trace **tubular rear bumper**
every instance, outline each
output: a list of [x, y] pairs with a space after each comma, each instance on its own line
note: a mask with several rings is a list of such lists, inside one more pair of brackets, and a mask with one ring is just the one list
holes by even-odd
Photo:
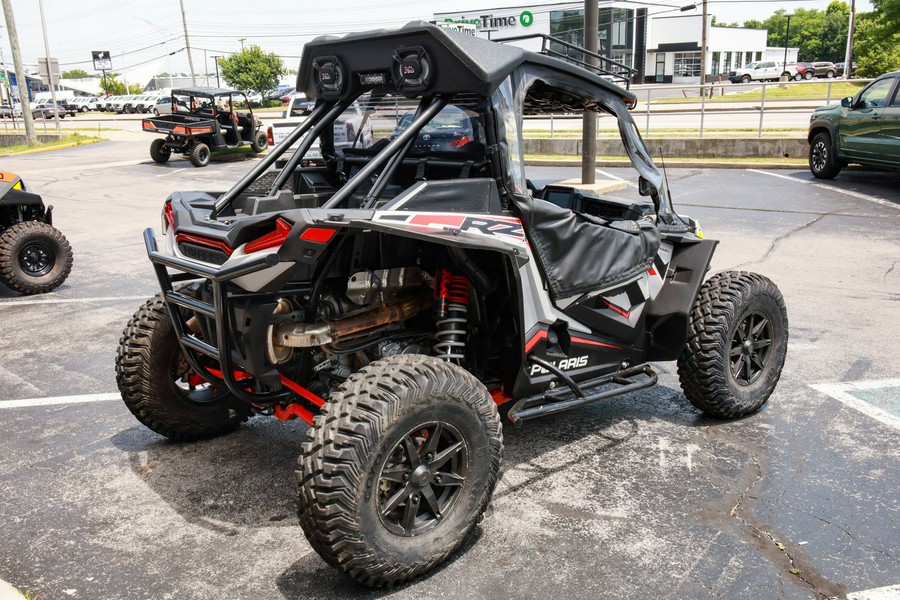
[[[289, 398], [291, 391], [285, 388], [272, 392], [251, 392], [246, 389], [247, 382], [239, 383], [234, 374], [241, 358], [235, 350], [231, 300], [225, 284], [237, 278], [278, 264], [281, 260], [277, 252], [271, 252], [247, 259], [239, 264], [219, 268], [198, 263], [159, 252], [152, 227], [144, 230], [144, 242], [166, 302], [177, 338], [187, 360], [194, 371], [213, 385], [224, 386], [238, 399], [255, 404], [268, 404]], [[216, 347], [204, 341], [186, 329], [185, 324], [189, 317], [181, 313], [182, 309], [197, 313], [212, 320], [215, 325]], [[210, 282], [213, 299], [212, 304], [183, 294], [173, 289], [173, 282], [192, 280], [202, 277]], [[219, 363], [219, 374], [215, 374], [198, 360], [201, 354]], [[264, 379], [280, 382], [280, 374], [274, 368]], [[172, 276], [168, 271], [168, 267], [181, 272]]]

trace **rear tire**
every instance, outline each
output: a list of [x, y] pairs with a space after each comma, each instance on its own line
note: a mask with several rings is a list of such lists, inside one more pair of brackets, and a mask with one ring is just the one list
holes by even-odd
[[115, 364], [117, 384], [125, 404], [138, 420], [148, 428], [174, 441], [186, 442], [209, 438], [232, 432], [250, 416], [250, 410], [228, 393], [198, 380], [189, 367], [176, 337], [170, 314], [160, 293], [143, 304], [127, 324], [119, 343]]
[[838, 175], [841, 169], [841, 164], [836, 160], [834, 149], [830, 135], [824, 131], [815, 135], [810, 145], [808, 160], [809, 169], [816, 178], [827, 179], [832, 179]]
[[263, 152], [267, 148], [268, 144], [266, 133], [262, 131], [258, 131], [254, 136], [253, 140], [251, 143], [251, 147], [254, 152], [259, 153]]
[[0, 281], [9, 288], [24, 294], [34, 294], [50, 292], [60, 286], [66, 279], [71, 271], [73, 258], [71, 246], [63, 234], [50, 225], [41, 221], [27, 221], [12, 225], [0, 234]]
[[150, 150], [150, 157], [156, 162], [162, 164], [167, 162], [171, 155], [171, 150], [165, 146], [165, 140], [161, 138], [157, 138], [151, 143]]
[[688, 341], [677, 362], [680, 382], [685, 395], [694, 406], [713, 416], [729, 418], [741, 417], [755, 412], [765, 404], [778, 382], [786, 356], [788, 336], [788, 319], [783, 297], [773, 282], [764, 276], [752, 273], [731, 271], [717, 274], [704, 283], [692, 308]]
[[362, 582], [374, 586], [393, 585], [426, 572], [446, 560], [470, 534], [488, 504], [500, 472], [502, 452], [502, 429], [496, 406], [482, 384], [463, 369], [428, 356], [400, 355], [374, 362], [350, 377], [331, 398], [308, 432], [299, 463], [298, 505], [300, 522], [308, 541], [324, 560]]
[[826, 78], [831, 79], [835, 77], [835, 72], [830, 70], [826, 72]]
[[210, 152], [209, 148], [205, 143], [197, 142], [192, 147], [189, 153], [190, 162], [196, 167], [204, 167], [208, 165], [210, 158]]
[[746, 83], [750, 83], [751, 79], [749, 75], [743, 75], [741, 79], [741, 83], [748, 84]]

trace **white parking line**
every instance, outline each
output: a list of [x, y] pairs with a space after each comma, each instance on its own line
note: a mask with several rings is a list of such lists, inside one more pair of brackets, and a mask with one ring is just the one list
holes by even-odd
[[895, 585], [848, 593], [848, 600], [895, 600], [900, 597], [900, 584]]
[[841, 383], [811, 384], [810, 387], [835, 399], [893, 428], [900, 430], [900, 418], [854, 396], [848, 392], [855, 391], [872, 390], [884, 388], [900, 388], [900, 379], [862, 381]]
[[175, 168], [177, 169], [172, 169], [165, 173], [160, 174], [155, 176], [160, 177], [166, 177], [181, 171], [188, 170], [185, 168]]
[[846, 190], [820, 183], [799, 179], [781, 174], [753, 169], [747, 169], [748, 172], [757, 173], [790, 181], [801, 184], [808, 185], [821, 189], [841, 194], [875, 203], [884, 206], [900, 209], [900, 205], [872, 196], [850, 190]]
[[80, 298], [57, 298], [35, 299], [30, 298], [22, 299], [17, 298], [0, 301], [0, 308], [32, 305], [55, 304], [71, 304], [101, 302], [108, 302], [146, 300], [149, 296], [125, 296], [123, 297], [102, 297]]
[[595, 169], [596, 173], [608, 178], [618, 181], [623, 182], [632, 187], [637, 187], [637, 185], [626, 179], [619, 177], [600, 169]]
[[40, 398], [16, 400], [0, 401], [0, 409], [7, 409], [68, 404], [87, 403], [106, 401], [121, 400], [121, 395], [117, 393], [105, 393], [103, 394], [94, 394]]

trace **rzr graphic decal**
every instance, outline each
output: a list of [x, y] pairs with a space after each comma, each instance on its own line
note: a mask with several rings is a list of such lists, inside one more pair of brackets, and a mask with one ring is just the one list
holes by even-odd
[[521, 243], [525, 243], [525, 233], [520, 220], [510, 217], [438, 213], [403, 213], [383, 212], [375, 214], [374, 221], [386, 221], [394, 223], [406, 223], [410, 228], [443, 229], [457, 229], [462, 232], [491, 236], [498, 236], [502, 238]]

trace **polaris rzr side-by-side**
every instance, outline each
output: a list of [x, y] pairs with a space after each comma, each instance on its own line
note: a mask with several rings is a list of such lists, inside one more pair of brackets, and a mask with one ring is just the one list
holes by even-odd
[[24, 294], [33, 294], [49, 292], [60, 286], [67, 278], [72, 268], [73, 256], [71, 246], [63, 234], [52, 225], [52, 206], [45, 206], [40, 195], [28, 191], [22, 179], [15, 174], [0, 171], [0, 283], [17, 292]]
[[[160, 238], [149, 228], [143, 237], [162, 291], [139, 309], [125, 328], [116, 359], [117, 381], [127, 407], [147, 427], [175, 441], [190, 441], [231, 432], [253, 414], [302, 419], [310, 424], [297, 469], [299, 522], [309, 542], [325, 561], [370, 585], [393, 585], [434, 568], [459, 547], [484, 512], [501, 472], [502, 417], [514, 424], [649, 387], [658, 381], [650, 362], [675, 360], [686, 399], [711, 416], [740, 417], [765, 404], [779, 379], [787, 349], [788, 325], [784, 299], [770, 279], [746, 272], [719, 272], [704, 282], [717, 241], [704, 238], [695, 222], [674, 212], [665, 180], [648, 153], [629, 112], [636, 98], [596, 72], [552, 57], [415, 22], [399, 30], [318, 38], [304, 47], [297, 88], [316, 101], [315, 109], [287, 138], [228, 191], [175, 192], [164, 202]], [[536, 187], [525, 175], [521, 116], [595, 111], [617, 121], [624, 148], [635, 168], [634, 196], [594, 196], [558, 186]], [[334, 131], [350, 108], [365, 114], [351, 145], [345, 131]], [[293, 145], [295, 150], [282, 170], [269, 168]], [[311, 147], [322, 151], [317, 165], [303, 161]]]

